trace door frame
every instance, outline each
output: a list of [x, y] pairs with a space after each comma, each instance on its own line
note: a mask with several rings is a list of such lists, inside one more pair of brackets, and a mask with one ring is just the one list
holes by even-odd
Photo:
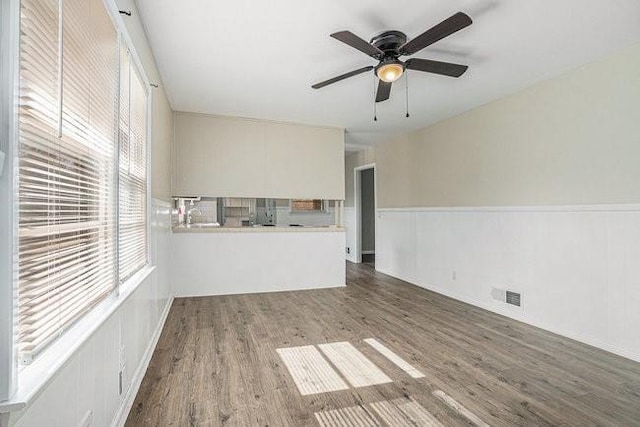
[[377, 248], [378, 229], [377, 222], [377, 182], [376, 163], [365, 164], [354, 168], [354, 189], [355, 211], [355, 241], [354, 245], [355, 253], [355, 262], [360, 263], [362, 262], [362, 255], [361, 240], [362, 236], [361, 203], [361, 174], [363, 170], [373, 169], [374, 193], [374, 217], [375, 239], [375, 247]]

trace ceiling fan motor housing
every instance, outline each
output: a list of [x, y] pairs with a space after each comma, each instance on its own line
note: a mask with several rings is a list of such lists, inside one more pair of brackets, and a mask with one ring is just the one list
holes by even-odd
[[372, 38], [370, 43], [383, 52], [378, 58], [380, 61], [374, 70], [375, 75], [382, 81], [389, 83], [397, 80], [403, 73], [405, 69], [405, 63], [397, 59], [401, 54], [400, 48], [406, 43], [407, 38], [405, 34], [399, 31], [386, 31], [379, 34]]
[[390, 31], [385, 31], [375, 36], [371, 39], [370, 44], [381, 50], [385, 54], [379, 59], [381, 60], [389, 58], [396, 58], [400, 56], [400, 47], [404, 45], [407, 41], [407, 37], [403, 32], [392, 30]]

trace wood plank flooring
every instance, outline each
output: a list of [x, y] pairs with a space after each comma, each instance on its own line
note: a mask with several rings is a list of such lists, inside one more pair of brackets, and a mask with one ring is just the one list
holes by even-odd
[[[347, 263], [347, 288], [260, 294], [176, 299], [127, 421], [126, 426], [314, 426], [331, 415], [347, 411], [354, 416], [369, 417], [377, 412], [370, 409], [385, 407], [396, 401], [413, 402], [445, 426], [471, 425], [474, 418], [493, 426], [513, 425], [640, 426], [640, 364], [434, 293], [377, 272], [369, 266]], [[312, 345], [348, 341], [394, 381], [389, 383], [302, 396], [276, 349]], [[374, 337], [423, 374], [424, 378], [413, 378], [363, 340]], [[460, 404], [471, 418], [454, 409]]]

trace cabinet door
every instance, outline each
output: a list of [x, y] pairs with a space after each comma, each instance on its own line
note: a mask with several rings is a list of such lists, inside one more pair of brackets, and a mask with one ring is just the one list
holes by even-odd
[[316, 198], [321, 199], [344, 199], [344, 135], [342, 129], [317, 127], [183, 113], [176, 113], [175, 136], [174, 195], [194, 195], [216, 197]]
[[175, 195], [192, 195], [223, 197], [231, 196], [242, 197], [253, 197], [264, 193], [264, 179], [259, 179], [265, 175], [265, 148], [263, 123], [256, 121], [214, 117], [202, 115], [177, 113], [176, 117], [175, 130], [176, 134]]
[[268, 167], [268, 173], [266, 177], [266, 191], [268, 197], [293, 198], [344, 199], [344, 142], [343, 131], [339, 129], [286, 124], [270, 124], [265, 128], [266, 150], [266, 163]]

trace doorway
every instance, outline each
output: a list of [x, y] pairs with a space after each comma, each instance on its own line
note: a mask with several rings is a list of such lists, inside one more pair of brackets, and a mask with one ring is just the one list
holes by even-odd
[[358, 167], [354, 169], [356, 217], [356, 260], [360, 262], [375, 266], [376, 236], [376, 183], [375, 164]]

